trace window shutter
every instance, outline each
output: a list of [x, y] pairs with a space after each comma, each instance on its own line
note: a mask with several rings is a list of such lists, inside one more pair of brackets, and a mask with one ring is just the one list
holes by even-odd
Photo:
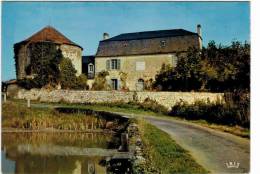
[[120, 70], [121, 66], [120, 59], [118, 59], [117, 62], [117, 69]]
[[113, 89], [113, 82], [111, 78], [108, 82], [111, 89]]
[[110, 60], [106, 60], [106, 69], [109, 70], [110, 70]]
[[118, 78], [118, 90], [122, 89], [121, 88], [120, 78], [119, 80]]

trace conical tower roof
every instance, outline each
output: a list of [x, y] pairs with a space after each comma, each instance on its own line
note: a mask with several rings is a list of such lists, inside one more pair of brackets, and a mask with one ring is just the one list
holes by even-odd
[[32, 36], [21, 42], [20, 42], [16, 44], [24, 43], [28, 43], [45, 42], [47, 41], [59, 44], [65, 44], [77, 46], [83, 49], [82, 47], [77, 44], [73, 42], [57, 30], [54, 28], [50, 26], [47, 26], [45, 27], [36, 33], [32, 35]]

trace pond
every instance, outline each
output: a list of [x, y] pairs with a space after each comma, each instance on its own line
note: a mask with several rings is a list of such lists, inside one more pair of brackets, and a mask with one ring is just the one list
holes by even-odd
[[110, 172], [111, 167], [107, 167], [107, 158], [117, 151], [118, 146], [117, 141], [114, 135], [110, 133], [85, 133], [61, 132], [57, 133], [49, 132], [29, 132], [17, 133], [11, 132], [13, 133], [2, 133], [2, 145], [1, 149], [2, 165], [2, 173], [7, 173], [44, 174], [64, 174], [69, 173], [74, 174], [80, 174], [87, 173], [85, 174], [120, 173], [125, 171]]

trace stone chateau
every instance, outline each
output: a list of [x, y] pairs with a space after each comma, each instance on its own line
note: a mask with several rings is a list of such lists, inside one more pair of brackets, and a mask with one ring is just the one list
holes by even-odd
[[[103, 39], [99, 43], [96, 55], [90, 56], [82, 56], [83, 48], [70, 40], [54, 28], [50, 26], [44, 28], [24, 41], [15, 44], [14, 47], [18, 47], [17, 64], [16, 69], [17, 75], [17, 79], [27, 78], [31, 74], [26, 74], [26, 66], [30, 64], [30, 53], [28, 47], [31, 43], [44, 42], [52, 42], [57, 45], [57, 49], [60, 48], [64, 57], [70, 58], [79, 76], [82, 73], [86, 74], [88, 78], [88, 85], [91, 87], [94, 81], [95, 76], [100, 72], [105, 70], [109, 72], [107, 79], [113, 90], [119, 90], [124, 87], [132, 91], [143, 91], [145, 84], [154, 80], [156, 74], [160, 69], [163, 63], [172, 65], [174, 67], [177, 63], [177, 54], [185, 54], [189, 47], [194, 47], [198, 49], [202, 48], [201, 26], [197, 24], [197, 32], [193, 32], [182, 29], [160, 30], [121, 34], [110, 38], [108, 33], [103, 33]], [[122, 73], [126, 77], [123, 84]]]

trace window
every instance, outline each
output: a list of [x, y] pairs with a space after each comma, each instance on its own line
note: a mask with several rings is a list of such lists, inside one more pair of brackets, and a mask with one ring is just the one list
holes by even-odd
[[89, 73], [93, 73], [94, 71], [94, 66], [91, 62], [88, 66], [88, 71]]
[[117, 59], [112, 59], [111, 62], [111, 69], [117, 69]]
[[166, 42], [167, 41], [164, 40], [160, 41], [160, 44], [161, 48], [165, 47], [166, 46]]
[[112, 85], [111, 83], [112, 86], [113, 91], [114, 90], [118, 90], [118, 80], [116, 79], [111, 79]]
[[107, 60], [106, 64], [107, 68], [107, 70], [111, 70], [109, 69], [116, 70], [120, 70], [120, 59], [110, 59], [112, 60]]
[[145, 62], [136, 62], [136, 71], [141, 71], [145, 70]]

